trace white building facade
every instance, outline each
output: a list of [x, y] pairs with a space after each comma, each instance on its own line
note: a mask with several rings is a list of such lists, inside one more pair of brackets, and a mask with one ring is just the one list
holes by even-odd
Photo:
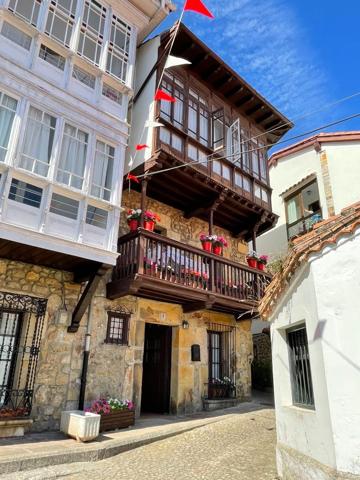
[[[86, 313], [96, 293], [102, 299], [92, 319], [101, 336], [98, 340], [99, 356], [115, 359], [123, 353], [106, 346], [108, 323], [123, 326], [120, 307], [113, 313], [115, 306], [102, 300], [103, 285], [97, 290], [100, 280], [116, 263], [125, 155], [129, 136], [128, 109], [132, 97], [137, 46], [175, 7], [167, 0], [0, 0], [0, 437], [3, 417], [32, 417], [36, 429], [56, 428], [63, 408], [75, 408], [85, 402], [78, 399], [86, 329], [80, 327], [81, 318], [91, 319]], [[95, 361], [90, 399], [105, 392], [114, 396], [129, 393], [121, 390], [123, 372], [99, 371]], [[120, 327], [116, 329], [122, 343], [127, 343]]]
[[257, 238], [257, 248], [259, 252], [270, 254], [272, 260], [287, 252], [289, 242], [294, 238], [310, 230], [313, 224], [320, 219], [325, 219], [340, 213], [341, 209], [356, 202], [360, 199], [360, 131], [350, 132], [321, 133], [277, 152], [269, 158], [270, 172], [270, 183], [273, 189], [272, 200], [273, 210], [279, 217], [276, 227]]
[[314, 231], [296, 240], [294, 248], [285, 262], [283, 273], [276, 276], [268, 291], [261, 307], [262, 316], [271, 322], [272, 353], [277, 430], [277, 462], [280, 479], [360, 479], [360, 438], [359, 431], [360, 409], [358, 400], [360, 393], [360, 360], [358, 344], [359, 323], [358, 316], [360, 305], [359, 257], [356, 253], [360, 246], [360, 202], [332, 219], [319, 225]]

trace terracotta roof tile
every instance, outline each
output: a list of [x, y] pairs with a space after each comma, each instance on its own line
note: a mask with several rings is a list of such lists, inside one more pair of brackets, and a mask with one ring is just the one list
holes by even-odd
[[278, 302], [282, 294], [286, 289], [292, 277], [300, 265], [304, 264], [308, 259], [311, 254], [320, 252], [326, 247], [337, 243], [340, 237], [352, 234], [356, 228], [360, 227], [360, 201], [343, 209], [340, 214], [329, 218], [318, 223], [314, 226], [312, 231], [299, 237], [293, 241], [293, 246], [285, 260], [283, 266], [282, 271], [276, 274], [267, 288], [264, 296], [260, 304], [259, 310], [260, 314], [264, 319], [268, 318]]

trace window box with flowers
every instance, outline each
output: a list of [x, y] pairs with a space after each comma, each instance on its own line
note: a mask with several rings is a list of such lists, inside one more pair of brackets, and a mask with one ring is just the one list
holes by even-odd
[[213, 241], [215, 240], [216, 236], [212, 235], [207, 235], [201, 232], [200, 237], [199, 236], [202, 246], [203, 250], [206, 251], [211, 252], [212, 250]]
[[100, 432], [115, 430], [123, 428], [126, 428], [135, 424], [135, 407], [134, 403], [128, 400], [120, 400], [112, 398], [107, 399], [99, 399], [94, 401], [91, 405], [92, 406], [84, 411], [101, 415], [100, 424]]
[[127, 215], [127, 220], [130, 231], [136, 231], [139, 226], [139, 224], [141, 216], [141, 209], [129, 209]]

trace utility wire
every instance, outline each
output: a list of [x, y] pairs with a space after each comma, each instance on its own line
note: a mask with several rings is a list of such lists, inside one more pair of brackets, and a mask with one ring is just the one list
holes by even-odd
[[[158, 174], [167, 172], [188, 166], [206, 163], [210, 161], [226, 159], [243, 155], [261, 150], [265, 148], [269, 148], [272, 146], [277, 145], [291, 141], [317, 132], [326, 128], [340, 124], [356, 118], [360, 117], [360, 113], [355, 114], [333, 122], [294, 136], [282, 141], [264, 145], [253, 149], [242, 152], [240, 151], [233, 154], [220, 157], [215, 154], [217, 153], [204, 157], [198, 161], [189, 162], [179, 165], [163, 169], [153, 172], [137, 175], [137, 178], [150, 177]], [[249, 142], [252, 139], [249, 139], [241, 143]], [[238, 163], [238, 159], [237, 161], [233, 163]]]

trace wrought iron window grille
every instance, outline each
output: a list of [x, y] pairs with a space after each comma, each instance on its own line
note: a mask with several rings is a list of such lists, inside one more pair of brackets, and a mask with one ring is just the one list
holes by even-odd
[[114, 310], [107, 311], [108, 318], [107, 325], [107, 329], [105, 343], [123, 345], [127, 346], [129, 343], [129, 329], [130, 319], [132, 312], [126, 307], [122, 306]]
[[32, 406], [36, 371], [39, 354], [47, 300], [30, 296], [0, 292], [0, 417], [22, 417], [30, 415]]

